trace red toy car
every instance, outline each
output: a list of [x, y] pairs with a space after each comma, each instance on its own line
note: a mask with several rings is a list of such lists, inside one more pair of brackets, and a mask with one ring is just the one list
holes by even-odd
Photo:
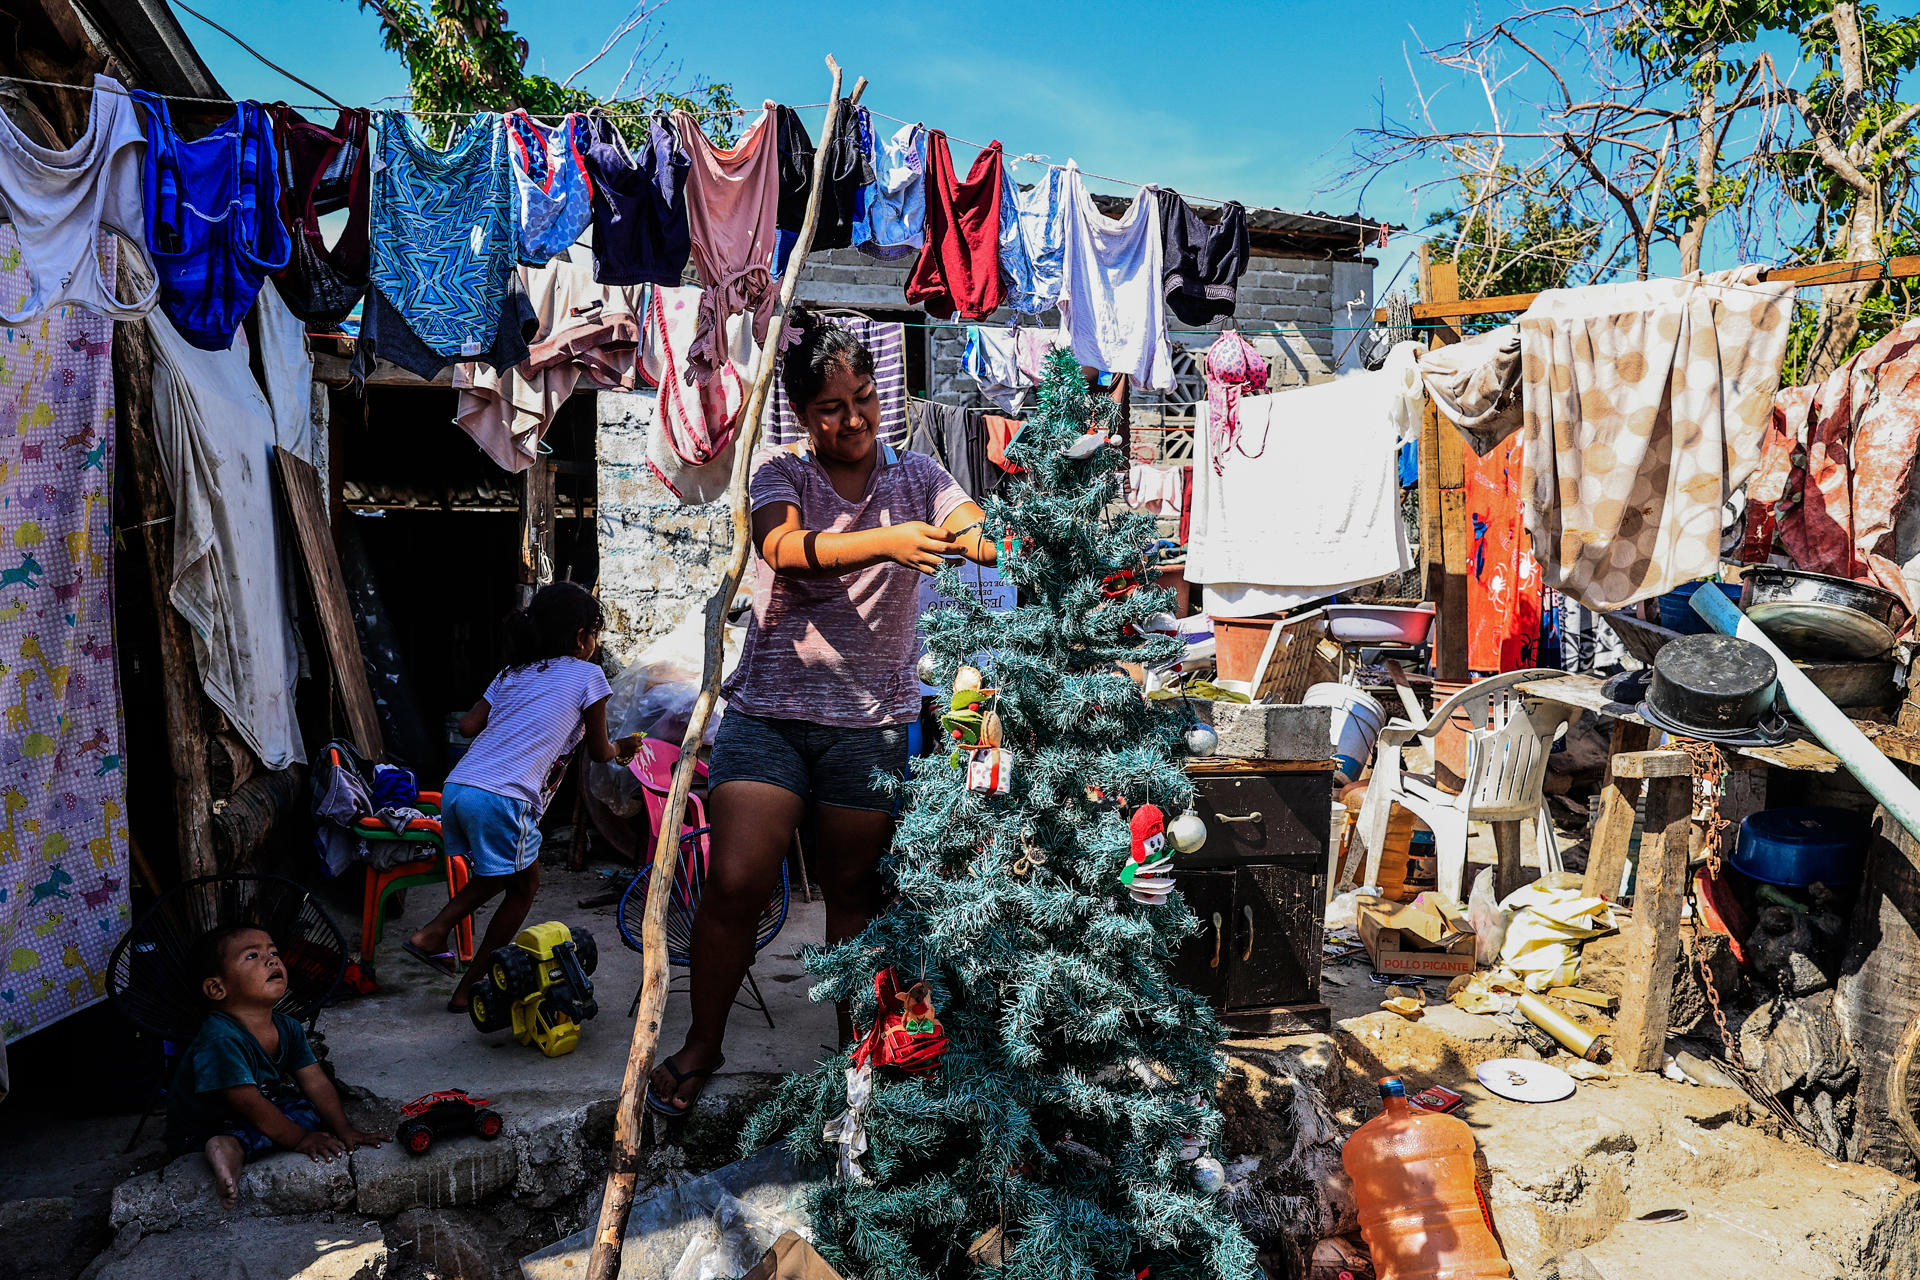
[[486, 1140], [493, 1140], [503, 1131], [503, 1119], [489, 1108], [489, 1100], [473, 1098], [462, 1089], [435, 1091], [416, 1099], [402, 1108], [403, 1119], [397, 1131], [397, 1140], [412, 1155], [425, 1155], [436, 1138], [469, 1131]]

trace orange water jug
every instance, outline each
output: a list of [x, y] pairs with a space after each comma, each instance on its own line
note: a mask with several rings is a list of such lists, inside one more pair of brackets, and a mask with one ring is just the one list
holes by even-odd
[[1474, 1158], [1475, 1142], [1468, 1124], [1454, 1117], [1410, 1105], [1403, 1081], [1390, 1077], [1379, 1082], [1385, 1110], [1352, 1133], [1343, 1150], [1343, 1163], [1353, 1182], [1362, 1233], [1372, 1257], [1377, 1280], [1508, 1280], [1512, 1274], [1493, 1231], [1477, 1182]]

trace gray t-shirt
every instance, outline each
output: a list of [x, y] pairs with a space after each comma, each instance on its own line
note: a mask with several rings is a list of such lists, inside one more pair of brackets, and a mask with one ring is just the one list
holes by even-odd
[[[756, 554], [753, 617], [737, 667], [722, 688], [730, 708], [761, 717], [800, 719], [836, 727], [861, 728], [910, 722], [919, 714], [919, 685], [913, 671], [921, 573], [889, 561], [839, 576], [812, 578], [777, 574]], [[840, 496], [816, 460], [782, 450], [761, 461], [749, 488], [753, 510], [784, 501], [798, 506], [804, 528], [822, 533], [845, 533], [919, 521], [940, 525], [969, 498], [938, 462], [916, 453], [883, 454], [862, 500], [850, 502]]]
[[490, 707], [487, 724], [445, 780], [449, 783], [470, 786], [526, 802], [541, 813], [556, 788], [570, 753], [584, 735], [583, 711], [611, 694], [609, 682], [599, 665], [566, 655], [502, 671], [487, 688], [484, 696]]

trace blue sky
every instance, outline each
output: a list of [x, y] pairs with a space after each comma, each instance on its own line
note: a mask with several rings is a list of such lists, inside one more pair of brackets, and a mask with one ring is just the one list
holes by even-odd
[[[743, 0], [671, 0], [658, 26], [684, 81], [696, 75], [732, 82], [740, 101], [821, 102], [828, 82], [822, 57], [832, 52], [850, 76], [867, 75], [869, 107], [943, 128], [955, 139], [1002, 140], [1008, 150], [1077, 159], [1083, 169], [1209, 196], [1291, 209], [1353, 212], [1354, 202], [1335, 188], [1350, 128], [1371, 116], [1385, 76], [1404, 98], [1403, 43], [1414, 40], [1407, 24], [1458, 26], [1431, 6], [1383, 0], [1360, 10], [1344, 2], [1216, 3], [1190, 7], [1116, 0], [1094, 5], [988, 0], [952, 9], [894, 0], [869, 0], [858, 6], [747, 3]], [[407, 88], [399, 59], [380, 47], [377, 21], [348, 0], [205, 0], [194, 4], [274, 60], [348, 104], [361, 105]], [[510, 22], [532, 45], [530, 64], [561, 80], [593, 54], [628, 8], [627, 0], [508, 0]], [[302, 102], [311, 97], [189, 14], [179, 20], [230, 94]], [[1401, 183], [1375, 186], [1366, 212], [1398, 222], [1410, 221]], [[611, 55], [584, 78], [604, 93], [620, 75]], [[971, 152], [955, 143], [956, 163], [970, 164]]]

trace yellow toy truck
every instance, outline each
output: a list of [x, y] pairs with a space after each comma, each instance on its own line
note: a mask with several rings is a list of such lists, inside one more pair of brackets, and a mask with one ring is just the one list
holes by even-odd
[[561, 1056], [576, 1048], [582, 1023], [598, 1014], [590, 974], [597, 968], [597, 947], [590, 933], [553, 920], [523, 929], [511, 944], [496, 951], [488, 960], [488, 974], [472, 991], [469, 1013], [473, 1024], [484, 1034], [511, 1027], [518, 1043], [535, 1045], [549, 1058]]

